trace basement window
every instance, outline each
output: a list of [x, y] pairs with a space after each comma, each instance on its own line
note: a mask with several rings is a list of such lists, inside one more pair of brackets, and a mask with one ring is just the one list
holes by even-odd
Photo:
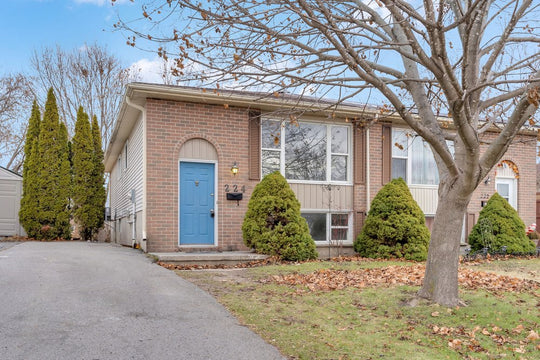
[[351, 233], [350, 228], [351, 223], [350, 219], [351, 215], [350, 213], [307, 212], [307, 211], [300, 214], [306, 219], [312, 238], [317, 242], [334, 242], [338, 241], [349, 242], [351, 241], [350, 236]]

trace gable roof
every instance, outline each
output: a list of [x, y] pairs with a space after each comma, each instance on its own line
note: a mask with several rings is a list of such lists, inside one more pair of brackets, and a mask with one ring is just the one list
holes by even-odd
[[[134, 82], [127, 85], [115, 126], [105, 153], [105, 170], [110, 172], [124, 145], [146, 104], [146, 99], [150, 98], [155, 99], [242, 107], [248, 109], [256, 109], [265, 112], [274, 112], [288, 115], [292, 109], [308, 113], [315, 116], [330, 116], [358, 118], [365, 114], [373, 115], [379, 113], [379, 108], [375, 106], [349, 102], [342, 102], [336, 106], [335, 101], [322, 99], [315, 97], [302, 96], [285, 93], [270, 93], [229, 90], [219, 90], [180, 86]], [[400, 117], [396, 115], [384, 115], [390, 119]]]
[[0, 166], [0, 179], [5, 179], [20, 180], [18, 181], [22, 180], [22, 176], [2, 166]]
[[[331, 100], [285, 93], [275, 93], [209, 89], [192, 87], [136, 82], [127, 85], [115, 126], [105, 153], [105, 171], [110, 172], [122, 150], [124, 144], [145, 107], [147, 98], [164, 100], [179, 101], [207, 104], [234, 106], [288, 115], [292, 111], [300, 111], [309, 115], [358, 119], [366, 115], [373, 116], [383, 121], [404, 123], [403, 119], [395, 112], [388, 109], [381, 111], [382, 107], [352, 102], [343, 102], [336, 105], [336, 100]], [[533, 127], [520, 130], [535, 135], [537, 128]], [[441, 121], [448, 121], [452, 119], [442, 115], [437, 118]], [[501, 131], [495, 126], [492, 131]]]

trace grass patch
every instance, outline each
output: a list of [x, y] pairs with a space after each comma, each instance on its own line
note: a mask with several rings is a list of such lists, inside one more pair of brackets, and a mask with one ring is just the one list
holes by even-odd
[[497, 274], [533, 280], [540, 282], [540, 258], [525, 259], [501, 259], [494, 261], [484, 261], [468, 263], [463, 263], [462, 266], [477, 270], [493, 272]]
[[[407, 306], [414, 297], [418, 288], [414, 286], [367, 287], [361, 289], [349, 287], [341, 290], [327, 291], [308, 291], [306, 286], [279, 285], [267, 280], [277, 275], [298, 274], [308, 274], [322, 269], [353, 270], [400, 265], [406, 267], [411, 263], [384, 261], [379, 262], [368, 261], [364, 262], [313, 262], [297, 265], [271, 266], [247, 269], [191, 271], [178, 271], [179, 275], [209, 291], [244, 323], [280, 349], [282, 353], [292, 359], [480, 359], [511, 358], [536, 359], [540, 351], [540, 341], [533, 336], [540, 331], [538, 307], [540, 295], [539, 291], [526, 293], [499, 293], [495, 295], [481, 290], [462, 291], [461, 295], [468, 307], [449, 309], [421, 301], [415, 307]], [[525, 260], [520, 266], [527, 268], [538, 266], [536, 261]]]

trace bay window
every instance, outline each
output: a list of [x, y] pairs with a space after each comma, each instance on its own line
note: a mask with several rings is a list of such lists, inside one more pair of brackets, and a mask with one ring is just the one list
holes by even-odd
[[275, 171], [280, 171], [289, 180], [321, 182], [350, 182], [350, 134], [350, 127], [346, 125], [331, 125], [319, 123], [303, 122], [287, 122], [283, 124], [276, 120], [264, 120], [261, 124], [261, 142], [262, 172], [263, 176]]

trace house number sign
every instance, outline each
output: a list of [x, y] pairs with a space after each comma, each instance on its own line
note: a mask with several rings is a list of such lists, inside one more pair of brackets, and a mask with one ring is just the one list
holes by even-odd
[[226, 194], [227, 193], [232, 192], [237, 193], [235, 192], [240, 192], [244, 193], [245, 191], [245, 185], [243, 185], [240, 187], [241, 186], [236, 184], [228, 185], [230, 184], [226, 184], [224, 185], [225, 189]]

